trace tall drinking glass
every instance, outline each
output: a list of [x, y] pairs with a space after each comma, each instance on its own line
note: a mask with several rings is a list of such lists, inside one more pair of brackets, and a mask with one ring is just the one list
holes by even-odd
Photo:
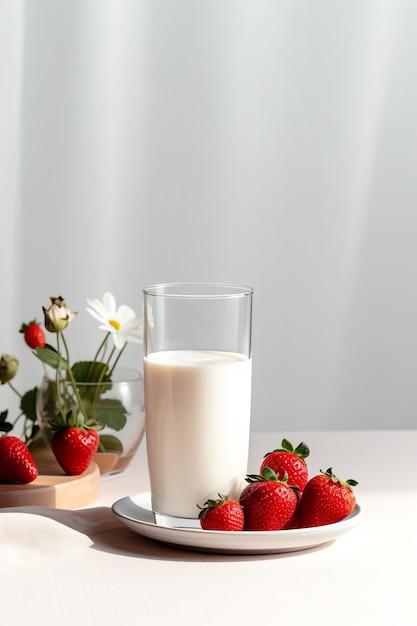
[[250, 425], [252, 364], [251, 359], [252, 289], [241, 285], [204, 283], [172, 283], [149, 286], [144, 289], [144, 365], [146, 433], [152, 508], [155, 515], [197, 519], [200, 506], [209, 498], [217, 498], [219, 493], [238, 499], [247, 471]]

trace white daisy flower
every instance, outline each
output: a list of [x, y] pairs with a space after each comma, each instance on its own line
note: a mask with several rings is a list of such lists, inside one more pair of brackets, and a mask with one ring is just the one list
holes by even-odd
[[116, 300], [111, 292], [104, 293], [102, 302], [96, 298], [86, 298], [88, 306], [86, 309], [91, 315], [101, 323], [99, 328], [108, 332], [112, 333], [113, 340], [115, 345], [118, 349], [122, 349], [126, 341], [140, 343], [143, 339], [143, 324], [141, 319], [137, 318], [135, 312], [128, 305], [122, 305], [116, 309]]

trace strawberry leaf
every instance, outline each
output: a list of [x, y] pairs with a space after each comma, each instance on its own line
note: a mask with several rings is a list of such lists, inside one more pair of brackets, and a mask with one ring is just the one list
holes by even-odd
[[8, 414], [8, 410], [7, 410], [0, 412], [0, 432], [4, 432], [5, 433], [9, 432], [13, 429], [13, 425], [10, 423], [6, 421]]
[[121, 441], [116, 437], [112, 435], [100, 434], [100, 438], [99, 449], [100, 452], [114, 452], [123, 453], [123, 445]]
[[35, 349], [36, 356], [43, 362], [48, 365], [56, 369], [59, 367], [59, 369], [68, 369], [68, 361], [64, 358], [58, 352], [52, 345], [46, 344], [44, 348], [39, 347]]
[[126, 416], [127, 412], [125, 408], [118, 400], [112, 399], [102, 399], [99, 406], [97, 406], [94, 415], [101, 426], [110, 428], [119, 432], [124, 427], [127, 421]]
[[[36, 406], [36, 401], [38, 388], [34, 386], [34, 388], [26, 392], [22, 397], [20, 403], [20, 408], [25, 417], [25, 435], [26, 441], [32, 440], [37, 433], [40, 429], [37, 423]], [[30, 430], [27, 429], [30, 424]]]
[[81, 361], [73, 364], [71, 369], [75, 380], [80, 383], [87, 382], [108, 382], [108, 377], [107, 372], [108, 368], [107, 364], [99, 362]]
[[20, 408], [25, 415], [28, 420], [34, 423], [36, 422], [36, 398], [38, 389], [35, 387], [24, 394], [21, 399], [20, 404]]

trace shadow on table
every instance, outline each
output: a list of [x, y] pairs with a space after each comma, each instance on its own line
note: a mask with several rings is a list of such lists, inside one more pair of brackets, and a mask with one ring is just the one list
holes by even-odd
[[38, 506], [27, 506], [8, 510], [18, 511], [47, 517], [89, 537], [93, 543], [90, 549], [111, 553], [125, 557], [170, 560], [212, 562], [231, 561], [236, 559], [249, 561], [256, 560], [278, 559], [302, 556], [328, 547], [331, 542], [310, 549], [291, 552], [271, 554], [223, 554], [204, 552], [162, 543], [142, 536], [129, 529], [120, 522], [109, 507], [100, 507], [85, 509], [71, 510], [55, 509]]

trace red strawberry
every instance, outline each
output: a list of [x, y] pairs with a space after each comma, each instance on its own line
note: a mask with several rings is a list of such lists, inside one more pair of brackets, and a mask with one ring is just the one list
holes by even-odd
[[19, 332], [23, 333], [25, 341], [30, 348], [35, 349], [39, 347], [45, 347], [46, 341], [44, 330], [41, 327], [36, 321], [37, 320], [33, 320], [27, 324], [22, 324]]
[[342, 481], [333, 474], [332, 467], [328, 470], [310, 479], [305, 488], [300, 503], [299, 527], [312, 527], [325, 525], [337, 522], [349, 515], [353, 510], [355, 506], [355, 496], [351, 488], [359, 483], [354, 480], [350, 479], [346, 481]]
[[240, 503], [243, 507], [245, 519], [245, 530], [258, 530], [263, 531], [283, 529], [292, 523], [292, 519], [295, 514], [298, 501], [297, 488], [288, 485], [286, 475], [280, 480], [272, 469], [264, 467], [261, 475], [248, 475], [246, 479], [249, 484], [243, 490], [240, 497]]
[[288, 483], [298, 487], [300, 497], [308, 479], [308, 469], [304, 460], [309, 454], [310, 450], [306, 444], [302, 442], [294, 449], [291, 443], [287, 440], [283, 439], [281, 445], [282, 447], [266, 454], [260, 468], [260, 474], [264, 467], [270, 467], [281, 479], [287, 472], [288, 476]]
[[99, 442], [99, 435], [96, 430], [88, 428], [84, 429], [77, 427], [64, 427], [54, 433], [51, 443], [52, 450], [58, 462], [64, 471], [70, 475], [78, 475], [83, 473], [89, 466], [97, 450]]
[[0, 437], [0, 481], [23, 483], [29, 483], [38, 477], [38, 470], [34, 460], [28, 448], [24, 442], [17, 437], [10, 435]]
[[236, 500], [229, 500], [227, 495], [225, 496], [219, 494], [219, 500], [208, 499], [204, 504], [204, 508], [199, 507], [201, 510], [199, 516], [201, 528], [205, 530], [232, 531], [244, 531], [244, 515], [242, 506]]

